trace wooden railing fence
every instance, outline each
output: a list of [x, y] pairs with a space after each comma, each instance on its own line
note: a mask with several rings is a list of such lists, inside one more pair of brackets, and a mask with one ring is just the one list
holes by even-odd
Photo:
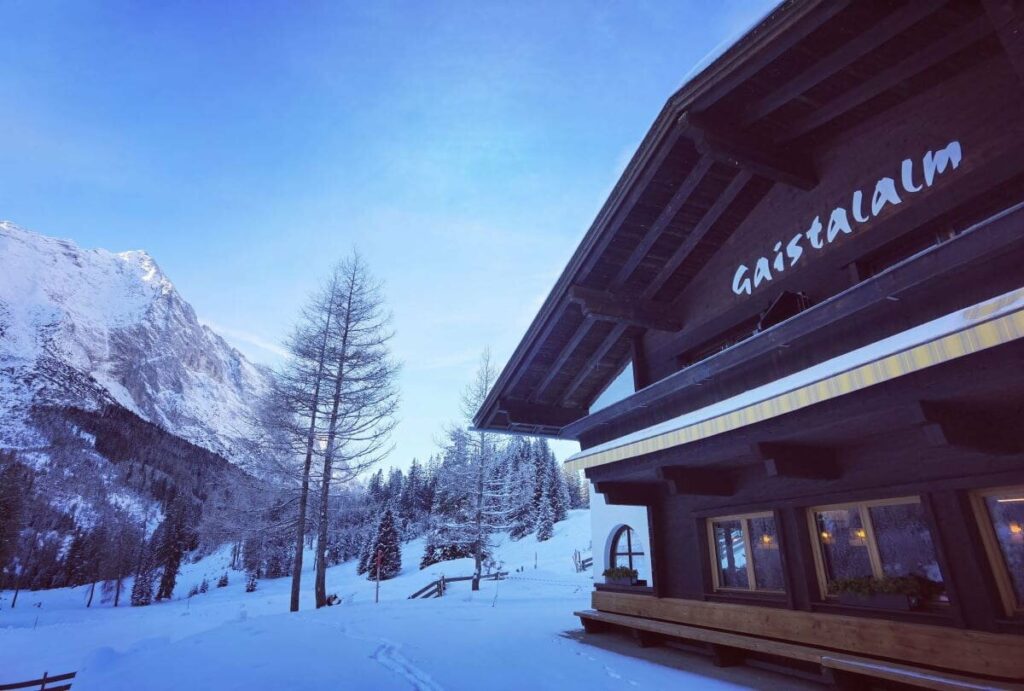
[[72, 672], [54, 676], [50, 676], [44, 671], [43, 678], [28, 681], [6, 684], [0, 684], [0, 691], [12, 691], [22, 689], [39, 689], [39, 691], [67, 691], [71, 689], [71, 681], [76, 677], [76, 672]]
[[[445, 593], [448, 584], [455, 582], [472, 580], [474, 576], [447, 578], [443, 577], [431, 583], [410, 595], [408, 599], [426, 599], [442, 597]], [[481, 575], [480, 580], [500, 580], [509, 574], [506, 572], [497, 572], [489, 574]]]

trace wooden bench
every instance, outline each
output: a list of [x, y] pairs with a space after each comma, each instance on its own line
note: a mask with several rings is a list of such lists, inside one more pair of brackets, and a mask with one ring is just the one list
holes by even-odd
[[[574, 612], [588, 632], [598, 632], [610, 626], [624, 629], [710, 644], [723, 665], [738, 663], [740, 656], [729, 656], [728, 651], [748, 651], [816, 664], [833, 676], [854, 675], [873, 677], [915, 686], [946, 691], [996, 691], [1024, 691], [1024, 685], [1010, 682], [992, 681], [909, 665], [836, 652], [824, 648], [693, 626], [592, 610]], [[637, 636], [641, 645], [652, 644], [650, 637]]]
[[11, 691], [23, 689], [40, 689], [40, 691], [69, 691], [72, 685], [71, 680], [75, 678], [76, 672], [53, 676], [49, 676], [45, 671], [42, 678], [28, 681], [13, 683], [0, 684], [0, 691]]

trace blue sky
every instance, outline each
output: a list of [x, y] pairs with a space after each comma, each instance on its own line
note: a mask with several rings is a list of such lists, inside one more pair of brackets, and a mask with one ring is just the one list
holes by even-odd
[[767, 11], [772, 0], [645, 2], [155, 2], [4, 0], [0, 5], [0, 217], [44, 234], [70, 238], [86, 247], [148, 250], [203, 319], [254, 360], [272, 363], [302, 301], [337, 258], [356, 246], [385, 284], [397, 331], [394, 349], [404, 364], [402, 422], [396, 434], [395, 465], [432, 453], [440, 427], [458, 417], [458, 396], [486, 345], [505, 362], [659, 110], [694, 64]]

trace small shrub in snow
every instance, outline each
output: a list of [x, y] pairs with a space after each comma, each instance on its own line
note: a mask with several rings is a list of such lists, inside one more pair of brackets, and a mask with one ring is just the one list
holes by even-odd
[[254, 572], [250, 572], [246, 583], [245, 592], [254, 592], [257, 588], [257, 580], [256, 576]]
[[206, 578], [203, 578], [198, 588], [198, 593], [204, 593], [208, 592], [209, 584]]
[[332, 593], [327, 596], [325, 604], [328, 606], [332, 606], [340, 603], [340, 597], [336, 594]]
[[225, 571], [218, 580], [217, 585], [218, 588], [222, 588], [227, 586], [229, 581], [228, 580], [228, 575]]
[[193, 585], [188, 592], [187, 597], [190, 598], [198, 594], [199, 592], [199, 587], [195, 585]]

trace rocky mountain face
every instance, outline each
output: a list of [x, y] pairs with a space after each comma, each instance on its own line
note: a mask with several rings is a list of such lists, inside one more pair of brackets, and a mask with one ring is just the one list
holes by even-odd
[[95, 411], [114, 403], [188, 441], [244, 466], [240, 442], [251, 434], [250, 407], [268, 385], [268, 372], [253, 364], [210, 329], [199, 322], [194, 311], [145, 251], [114, 252], [82, 249], [72, 242], [39, 235], [0, 221], [0, 448], [29, 451], [47, 444], [31, 421], [33, 407], [70, 407]]

